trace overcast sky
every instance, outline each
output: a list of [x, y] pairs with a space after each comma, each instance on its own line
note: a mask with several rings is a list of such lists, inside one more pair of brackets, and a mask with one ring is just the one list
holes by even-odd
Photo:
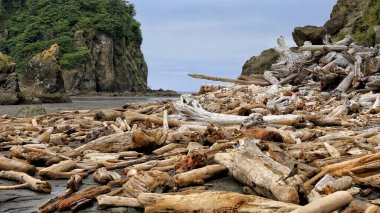
[[337, 0], [196, 0], [129, 0], [136, 5], [137, 19], [141, 22], [144, 41], [142, 47], [149, 70], [148, 85], [154, 89], [170, 89], [178, 91], [198, 91], [200, 85], [204, 83], [214, 83], [202, 80], [192, 79], [185, 74], [189, 73], [236, 78], [241, 72], [243, 64], [252, 56], [257, 55], [263, 50], [275, 46], [277, 37], [281, 35], [285, 36], [289, 45], [294, 45], [291, 35], [294, 27], [308, 25], [323, 25], [328, 19], [333, 6]]

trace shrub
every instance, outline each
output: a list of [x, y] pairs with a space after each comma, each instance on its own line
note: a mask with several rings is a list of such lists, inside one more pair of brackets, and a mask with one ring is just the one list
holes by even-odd
[[68, 53], [62, 54], [61, 58], [60, 59], [60, 64], [62, 68], [65, 68], [69, 69], [70, 68], [74, 68], [79, 65], [84, 64], [91, 59], [91, 55], [89, 50], [86, 48], [77, 48], [75, 52]]

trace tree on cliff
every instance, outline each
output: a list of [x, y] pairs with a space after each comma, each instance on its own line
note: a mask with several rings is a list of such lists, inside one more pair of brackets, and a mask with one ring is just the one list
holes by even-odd
[[97, 34], [101, 33], [113, 38], [125, 38], [127, 42], [134, 42], [141, 45], [142, 39], [140, 25], [134, 18], [135, 14], [135, 10], [133, 5], [123, 0], [1, 0], [0, 5], [0, 51], [11, 55], [17, 63], [19, 71], [23, 71], [26, 62], [36, 54], [46, 49], [51, 45], [56, 43], [60, 46], [61, 54], [59, 61], [62, 66], [72, 67], [83, 63], [91, 57], [87, 49], [75, 47], [73, 37], [76, 30], [83, 30], [86, 39], [90, 40]]

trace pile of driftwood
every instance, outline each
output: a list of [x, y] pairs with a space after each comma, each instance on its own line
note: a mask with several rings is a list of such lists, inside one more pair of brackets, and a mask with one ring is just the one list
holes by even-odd
[[[7, 156], [0, 155], [0, 178], [17, 181], [18, 185], [0, 186], [0, 190], [14, 190], [25, 188], [43, 193], [50, 193], [52, 188], [49, 179], [67, 179], [67, 189], [39, 206], [38, 212], [47, 212], [82, 209], [95, 202], [103, 208], [112, 207], [130, 207], [143, 209], [147, 212], [310, 212], [380, 212], [380, 199], [373, 198], [380, 186], [380, 96], [376, 92], [380, 86], [380, 78], [377, 74], [380, 66], [379, 49], [361, 47], [351, 43], [352, 39], [348, 37], [332, 45], [326, 38], [326, 44], [321, 46], [306, 43], [298, 53], [289, 50], [281, 37], [277, 49], [281, 56], [280, 60], [261, 76], [241, 77], [237, 80], [196, 75], [192, 77], [233, 82], [238, 85], [203, 85], [199, 94], [193, 96], [183, 95], [180, 100], [126, 105], [119, 109], [54, 113], [27, 119], [18, 119], [3, 115], [0, 119], [0, 148]], [[210, 180], [230, 176], [243, 184], [242, 193], [208, 190]], [[81, 184], [84, 178], [92, 178], [100, 185], [85, 187]]]

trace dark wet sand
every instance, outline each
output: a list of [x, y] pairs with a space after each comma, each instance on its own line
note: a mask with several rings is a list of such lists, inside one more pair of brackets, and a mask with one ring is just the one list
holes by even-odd
[[[149, 102], [153, 102], [167, 100], [169, 99], [174, 100], [179, 98], [173, 97], [109, 97], [96, 96], [92, 97], [71, 97], [72, 103], [64, 103], [44, 104], [40, 105], [45, 108], [48, 113], [63, 111], [80, 110], [92, 110], [108, 108], [121, 108], [124, 104], [128, 103]], [[5, 106], [0, 106], [0, 114], [7, 114], [12, 116], [16, 114], [17, 111], [27, 105], [9, 105]]]

